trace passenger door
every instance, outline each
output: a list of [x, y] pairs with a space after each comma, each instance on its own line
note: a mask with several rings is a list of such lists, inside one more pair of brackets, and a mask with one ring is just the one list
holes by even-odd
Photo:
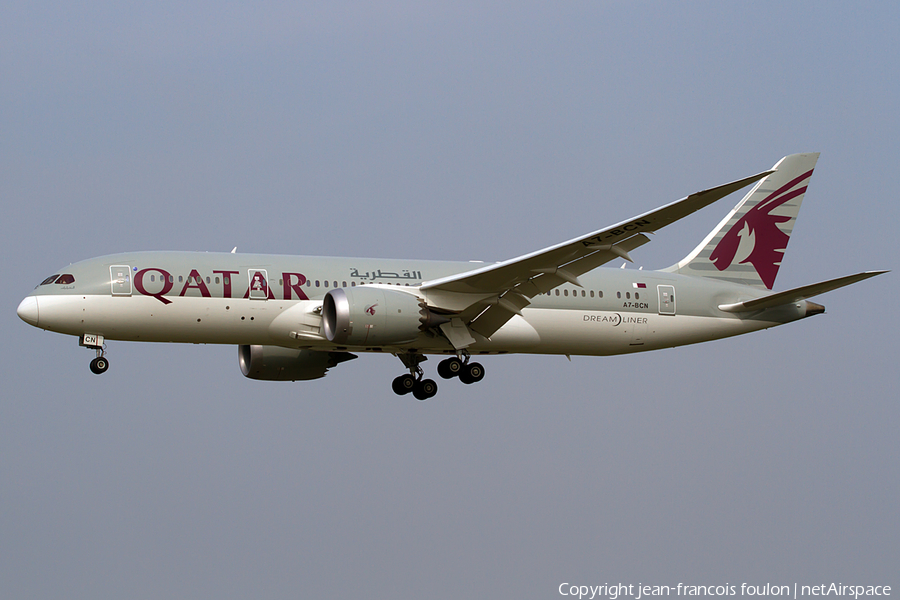
[[132, 286], [131, 269], [129, 265], [112, 265], [110, 268], [111, 294], [114, 296], [130, 296], [132, 293]]

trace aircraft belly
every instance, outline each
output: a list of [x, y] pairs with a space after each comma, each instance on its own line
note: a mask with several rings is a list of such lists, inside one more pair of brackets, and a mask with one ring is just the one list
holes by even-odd
[[[602, 356], [637, 352], [689, 344], [731, 336], [773, 326], [779, 323], [736, 319], [679, 315], [660, 315], [656, 313], [616, 312], [580, 310], [528, 309], [524, 312], [525, 318], [540, 336], [540, 344], [533, 350], [540, 353]], [[529, 352], [526, 348], [510, 351]]]

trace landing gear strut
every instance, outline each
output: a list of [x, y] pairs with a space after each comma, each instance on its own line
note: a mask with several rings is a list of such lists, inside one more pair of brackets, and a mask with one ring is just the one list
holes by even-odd
[[410, 374], [404, 374], [394, 379], [392, 383], [392, 388], [395, 393], [399, 395], [404, 395], [411, 392], [415, 398], [421, 401], [427, 400], [437, 394], [437, 385], [432, 379], [424, 379], [424, 370], [418, 365], [428, 358], [420, 354], [411, 352], [397, 355], [403, 364], [410, 370]]

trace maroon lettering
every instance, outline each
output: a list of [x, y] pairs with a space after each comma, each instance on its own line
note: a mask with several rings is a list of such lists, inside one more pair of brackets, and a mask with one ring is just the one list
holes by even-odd
[[191, 271], [191, 272], [179, 296], [184, 296], [188, 289], [198, 289], [200, 292], [202, 297], [212, 297], [206, 285], [196, 269]]
[[239, 273], [239, 271], [226, 271], [214, 270], [213, 273], [223, 275], [223, 298], [232, 298], [232, 281], [230, 275], [235, 275]]
[[[171, 281], [172, 277], [170, 273], [162, 269], [154, 268], [146, 268], [137, 272], [134, 277], [134, 285], [138, 292], [144, 295], [151, 296], [159, 300], [164, 304], [168, 304], [173, 302], [163, 296], [172, 289], [173, 285]], [[160, 274], [161, 280], [163, 284], [161, 291], [154, 293], [146, 292], [143, 281], [143, 276], [149, 271], [154, 271]]]
[[[284, 290], [284, 300], [292, 300], [292, 292], [296, 293], [298, 298], [301, 300], [308, 300], [309, 298], [302, 289], [302, 287], [307, 281], [306, 277], [302, 274], [298, 273], [293, 273], [283, 272]], [[296, 278], [296, 282], [292, 281]]]

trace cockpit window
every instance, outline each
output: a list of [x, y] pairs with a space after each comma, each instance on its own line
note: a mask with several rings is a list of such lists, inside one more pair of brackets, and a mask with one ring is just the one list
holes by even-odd
[[70, 274], [61, 274], [55, 283], [59, 285], [65, 285], [74, 284], [75, 280], [74, 276]]
[[59, 274], [55, 274], [45, 279], [40, 285], [47, 285], [53, 283], [59, 276]]

